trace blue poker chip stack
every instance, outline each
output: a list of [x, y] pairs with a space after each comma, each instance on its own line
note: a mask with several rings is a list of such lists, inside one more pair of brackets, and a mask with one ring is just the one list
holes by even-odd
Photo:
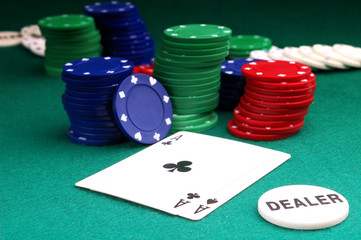
[[246, 58], [236, 59], [232, 60], [224, 61], [221, 66], [221, 84], [220, 91], [219, 104], [218, 108], [225, 110], [233, 110], [239, 103], [240, 99], [244, 92], [244, 87], [246, 83], [246, 78], [242, 74], [241, 70], [243, 65], [255, 61], [261, 61], [260, 59]]
[[62, 75], [62, 79], [66, 84], [65, 92], [62, 97], [63, 106], [68, 115], [71, 125], [68, 131], [68, 138], [73, 142], [80, 144], [94, 146], [103, 146], [118, 143], [126, 139], [124, 135], [118, 128], [113, 112], [113, 96], [119, 84], [127, 77], [132, 74], [133, 69], [133, 65], [128, 59], [113, 57], [97, 57], [95, 58], [84, 58], [70, 62], [64, 65]]
[[85, 6], [84, 9], [85, 14], [94, 18], [97, 27], [101, 33], [103, 50], [103, 56], [113, 56], [126, 58], [133, 62], [135, 66], [147, 64], [150, 65], [154, 56], [154, 43], [152, 38], [148, 32], [145, 24], [141, 18], [138, 9], [133, 3], [112, 1], [113, 2], [100, 2]]

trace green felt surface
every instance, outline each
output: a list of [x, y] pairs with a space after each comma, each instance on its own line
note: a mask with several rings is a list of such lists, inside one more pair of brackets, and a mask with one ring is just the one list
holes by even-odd
[[[283, 140], [271, 142], [251, 142], [233, 137], [227, 132], [226, 124], [232, 116], [232, 112], [218, 111], [220, 121], [217, 127], [204, 133], [283, 151], [292, 154], [291, 159], [219, 208], [201, 221], [194, 222], [116, 198], [76, 188], [74, 183], [141, 150], [146, 147], [132, 142], [106, 147], [88, 147], [71, 143], [65, 135], [69, 124], [61, 103], [61, 96], [64, 90], [64, 82], [44, 75], [43, 59], [35, 56], [21, 46], [0, 49], [0, 239], [360, 239], [361, 211], [360, 199], [361, 153], [360, 143], [361, 70], [354, 69], [345, 71], [317, 72], [317, 88], [314, 101], [306, 118], [305, 126], [296, 136]], [[135, 1], [159, 49], [163, 29], [177, 24], [202, 23], [222, 24], [231, 28], [235, 34], [260, 34], [271, 38], [277, 47], [301, 45], [347, 43], [361, 46], [360, 15], [361, 3], [354, 1], [217, 1], [213, 0], [189, 1], [155, 1]], [[286, 229], [275, 226], [262, 219], [257, 212], [257, 199], [269, 189], [290, 184], [309, 184], [334, 189], [349, 200], [350, 212], [346, 221], [334, 227], [317, 231], [299, 231]], [[0, 16], [0, 30], [19, 30], [22, 26], [34, 23], [42, 17], [65, 13], [80, 13], [84, 5], [91, 1], [47, 1], [43, 0], [27, 1], [6, 1], [1, 1]]]

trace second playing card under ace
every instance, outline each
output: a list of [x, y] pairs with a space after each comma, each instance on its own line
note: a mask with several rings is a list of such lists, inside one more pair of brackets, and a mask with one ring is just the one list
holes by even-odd
[[190, 132], [179, 132], [115, 164], [77, 183], [76, 186], [111, 195], [193, 220], [198, 220], [204, 217], [257, 180], [290, 158], [289, 154], [236, 141]]

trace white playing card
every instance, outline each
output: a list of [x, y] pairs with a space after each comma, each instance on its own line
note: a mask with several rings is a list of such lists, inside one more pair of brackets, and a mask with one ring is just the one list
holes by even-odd
[[211, 212], [263, 176], [290, 158], [289, 154], [231, 140], [190, 132], [179, 132], [125, 159], [120, 162], [93, 175], [77, 183], [76, 186], [111, 195], [193, 220], [199, 220]]

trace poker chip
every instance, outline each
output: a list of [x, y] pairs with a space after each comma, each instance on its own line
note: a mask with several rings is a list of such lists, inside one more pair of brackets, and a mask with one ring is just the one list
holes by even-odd
[[[272, 108], [254, 105], [247, 101], [248, 100], [245, 95], [245, 97], [240, 99], [239, 104], [239, 106], [245, 110], [255, 113], [269, 115], [290, 115], [295, 114], [302, 113], [304, 112], [306, 114], [308, 110], [308, 106], [297, 108]], [[248, 91], [245, 92], [248, 94]]]
[[38, 56], [43, 57], [45, 56], [45, 50], [46, 46], [45, 39], [43, 38], [40, 38], [33, 40], [30, 45], [30, 51], [34, 54]]
[[267, 52], [269, 53], [267, 53], [269, 57], [273, 60], [279, 60], [288, 61], [292, 61], [291, 59], [284, 56], [283, 53], [283, 49], [281, 49], [277, 47], [273, 47]]
[[345, 44], [334, 44], [333, 47], [334, 51], [343, 56], [351, 59], [355, 61], [361, 62], [361, 48]]
[[[170, 27], [164, 30], [163, 34], [161, 50], [154, 60], [154, 70], [153, 74], [164, 86], [170, 95], [173, 106], [174, 117], [171, 132], [184, 130], [189, 131], [205, 131], [215, 126], [219, 120], [217, 115], [213, 110], [218, 106], [220, 97], [219, 96], [221, 64], [228, 55], [229, 40], [231, 37], [231, 29], [224, 26], [205, 24], [189, 24]], [[187, 120], [180, 116], [194, 116], [193, 120]]]
[[[162, 41], [162, 46], [167, 47], [174, 49], [183, 50], [195, 50], [196, 52], [201, 51], [206, 51], [209, 49], [213, 49], [217, 48], [224, 47], [225, 43], [223, 41], [217, 42], [203, 43], [205, 42], [199, 43], [189, 42], [185, 43], [172, 41], [173, 40], [168, 41], [167, 39], [163, 38]], [[228, 45], [230, 43], [226, 43], [228, 47]]]
[[[266, 89], [281, 90], [285, 89], [286, 90], [302, 89], [310, 87], [314, 85], [315, 83], [315, 76], [312, 72], [307, 78], [296, 81], [291, 80], [287, 80], [285, 81], [284, 78], [278, 80], [281, 81], [282, 82], [273, 82], [263, 81], [264, 79], [261, 81], [255, 80], [249, 81], [249, 85], [250, 85]], [[290, 82], [285, 82], [287, 81], [289, 81]], [[276, 81], [278, 81], [277, 80], [273, 80]]]
[[259, 50], [255, 50], [250, 52], [250, 57], [253, 58], [259, 59], [262, 60], [272, 60], [268, 55], [268, 51]]
[[85, 6], [83, 10], [86, 15], [91, 16], [94, 20], [96, 25], [99, 30], [102, 37], [103, 55], [121, 57], [125, 58], [133, 62], [135, 66], [146, 65], [151, 65], [154, 54], [154, 43], [152, 37], [148, 32], [145, 24], [141, 18], [137, 7], [135, 4], [128, 2], [122, 2], [112, 1], [110, 2], [99, 2]]
[[234, 109], [237, 105], [241, 96], [243, 95], [245, 83], [246, 83], [246, 79], [242, 73], [242, 66], [248, 63], [255, 61], [260, 61], [260, 59], [246, 58], [238, 58], [240, 59], [228, 60], [223, 62], [221, 66], [221, 86], [219, 91], [220, 93], [220, 99], [218, 108], [225, 110], [230, 110]]
[[297, 82], [301, 81], [306, 78], [311, 74], [311, 68], [304, 64], [292, 61], [277, 61], [272, 60], [266, 61], [254, 62], [247, 64], [242, 67], [242, 72], [244, 76], [248, 79], [253, 79], [258, 81], [262, 81], [278, 83], [289, 82]]
[[20, 32], [12, 31], [0, 31], [0, 47], [8, 47], [15, 46], [21, 44], [21, 36]]
[[[275, 114], [277, 112], [273, 112], [272, 114], [268, 113], [268, 114], [263, 113], [263, 110], [260, 111], [256, 108], [252, 108], [254, 109], [250, 111], [245, 108], [242, 104], [240, 104], [237, 109], [242, 116], [253, 118], [251, 119], [266, 121], [293, 121], [298, 120], [303, 117], [308, 113], [308, 108], [300, 108], [303, 109], [298, 112], [289, 113]], [[263, 108], [266, 109], [268, 108]]]
[[310, 66], [314, 70], [323, 70], [344, 69], [348, 69], [351, 67], [361, 68], [361, 50], [356, 47], [351, 46], [346, 44], [334, 44], [334, 46], [329, 46], [320, 44], [316, 44], [313, 46], [306, 46], [302, 45], [298, 47], [286, 47], [282, 49], [273, 46], [268, 50], [259, 50], [251, 51], [250, 54], [251, 57], [256, 57], [260, 59], [269, 60], [280, 60], [289, 62], [294, 61]]
[[173, 42], [197, 43], [216, 42], [225, 41], [229, 40], [232, 30], [226, 27], [217, 25], [205, 24], [188, 24], [186, 25], [181, 25], [170, 27], [164, 30], [164, 34], [163, 37], [168, 40], [175, 41]]
[[133, 70], [133, 73], [141, 73], [146, 74], [150, 76], [153, 76], [154, 67], [151, 65], [138, 65], [140, 66], [135, 66]]
[[67, 135], [70, 141], [71, 141], [78, 144], [92, 146], [104, 146], [116, 144], [121, 142], [124, 141], [124, 138], [120, 137], [121, 138], [102, 140], [103, 139], [97, 140], [89, 139], [86, 137], [80, 136], [75, 133], [72, 128], [69, 128], [67, 132]]
[[31, 24], [33, 25], [28, 25], [21, 28], [20, 32], [23, 37], [26, 36], [36, 36], [38, 38], [42, 37], [42, 36], [39, 26], [36, 24]]
[[46, 49], [45, 39], [42, 35], [39, 26], [36, 24], [32, 24], [34, 25], [29, 25], [22, 27], [20, 31], [22, 37], [21, 41], [24, 48], [28, 49], [34, 54], [40, 57], [44, 57], [45, 55], [45, 47]]
[[[231, 37], [230, 42], [229, 58], [234, 59], [241, 58], [250, 57], [250, 53], [253, 51], [260, 50], [268, 50], [270, 49], [272, 45], [272, 41], [268, 38], [263, 36], [257, 35], [237, 35]], [[258, 56], [257, 55], [256, 59], [263, 59]]]
[[242, 73], [246, 78], [246, 86], [243, 94], [233, 112], [233, 117], [228, 124], [228, 129], [231, 134], [238, 137], [249, 140], [262, 141], [270, 141], [284, 139], [295, 135], [305, 124], [304, 118], [308, 112], [309, 106], [314, 102], [314, 93], [316, 85], [316, 76], [311, 72], [311, 68], [304, 64], [292, 61], [271, 60], [269, 61], [260, 61], [247, 63], [242, 68]]
[[308, 87], [303, 88], [299, 88], [293, 89], [294, 88], [286, 89], [277, 89], [273, 88], [269, 89], [260, 87], [249, 84], [248, 83], [247, 88], [254, 92], [256, 92], [262, 94], [274, 96], [288, 96], [301, 95], [310, 93], [314, 93], [316, 86], [316, 81], [314, 81], [312, 85]]
[[250, 126], [259, 127], [285, 127], [290, 125], [291, 123], [292, 125], [296, 124], [301, 121], [304, 121], [304, 118], [299, 119], [301, 120], [289, 121], [264, 121], [252, 119], [250, 117], [246, 117], [242, 115], [238, 109], [238, 107], [237, 106], [234, 110], [234, 120], [240, 124], [245, 124]]
[[336, 60], [326, 57], [316, 54], [312, 49], [312, 47], [308, 46], [300, 46], [299, 49], [300, 54], [302, 54], [302, 55], [320, 62], [322, 62], [329, 67], [333, 68], [342, 69], [346, 69], [347, 67], [340, 61]]
[[237, 128], [242, 131], [247, 132], [251, 132], [256, 134], [275, 135], [287, 134], [291, 133], [296, 132], [302, 128], [304, 124], [304, 118], [303, 118], [298, 121], [293, 122], [288, 124], [284, 126], [267, 126], [263, 127], [257, 126], [253, 126], [243, 122], [239, 122], [235, 117], [234, 120], [233, 124], [237, 125]]
[[186, 54], [192, 56], [202, 55], [206, 54], [218, 54], [228, 51], [229, 47], [228, 44], [224, 44], [223, 46], [219, 47], [203, 49], [189, 49], [175, 48], [167, 46], [163, 46], [162, 49], [163, 50], [167, 53], [172, 54]]
[[96, 3], [91, 5], [87, 5], [84, 7], [84, 11], [90, 15], [93, 16], [101, 16], [103, 15], [111, 17], [120, 15], [124, 15], [126, 16], [132, 14], [133, 12], [137, 12], [137, 9], [134, 4], [133, 4], [129, 2], [123, 2], [111, 1], [113, 2], [108, 2]]
[[291, 47], [285, 47], [283, 50], [283, 55], [291, 59], [292, 60], [305, 64], [313, 68], [318, 69], [328, 70], [330, 69], [327, 65], [322, 62], [324, 61], [319, 61], [315, 59], [310, 58], [301, 54], [300, 53], [298, 49], [299, 48]]
[[207, 83], [202, 83], [202, 84], [187, 86], [189, 85], [173, 85], [163, 84], [163, 85], [167, 90], [168, 88], [168, 92], [171, 96], [178, 97], [199, 96], [206, 95], [217, 92], [220, 88], [220, 84], [219, 79], [216, 79], [215, 81]]
[[258, 93], [253, 91], [246, 87], [247, 91], [246, 92], [246, 96], [257, 100], [269, 102], [289, 103], [303, 101], [308, 99], [312, 97], [313, 96], [313, 92], [308, 94], [289, 96], [271, 96]]
[[284, 139], [295, 135], [298, 132], [294, 132], [286, 134], [258, 134], [247, 131], [248, 132], [242, 131], [242, 130], [238, 128], [239, 123], [235, 122], [233, 118], [228, 122], [228, 131], [233, 135], [240, 138], [248, 140], [257, 141], [271, 141]]
[[349, 203], [341, 194], [329, 189], [321, 187], [309, 185], [289, 185], [272, 189], [263, 194], [258, 201], [258, 211], [261, 217], [273, 224], [285, 228], [303, 230], [314, 230], [326, 228], [339, 224], [346, 219], [349, 213]]
[[200, 132], [208, 130], [216, 126], [218, 122], [218, 115], [214, 112], [212, 111], [203, 116], [198, 116], [195, 120], [181, 121], [176, 121], [177, 123], [172, 126], [171, 131], [172, 132], [185, 131]]
[[144, 144], [152, 144], [157, 142], [164, 138], [168, 133], [172, 124], [172, 102], [167, 92], [161, 84], [154, 78], [145, 74], [134, 74], [124, 79], [119, 85], [114, 96], [113, 107], [116, 118], [115, 118], [122, 132], [129, 138], [137, 142]]
[[345, 56], [339, 54], [335, 51], [334, 50], [332, 46], [324, 45], [320, 44], [316, 44], [312, 46], [312, 50], [317, 54], [327, 58], [334, 59], [332, 60], [338, 61], [347, 66], [351, 67], [360, 68], [361, 66], [361, 62], [356, 61], [351, 58], [347, 57], [343, 57]]
[[63, 68], [63, 72], [64, 76], [69, 76], [75, 80], [84, 79], [96, 79], [98, 80], [104, 77], [108, 79], [112, 79], [126, 75], [130, 75], [133, 69], [133, 63], [128, 60], [124, 58], [112, 57], [99, 57], [97, 58], [84, 58], [76, 60], [72, 62], [66, 63]]
[[34, 48], [33, 52], [42, 55], [42, 50], [45, 50], [45, 69], [47, 74], [53, 77], [60, 78], [61, 76], [63, 65], [76, 59], [96, 57], [100, 56], [101, 45], [100, 44], [100, 35], [95, 26], [93, 18], [79, 14], [65, 14], [61, 15], [51, 16], [43, 18], [38, 21], [38, 25], [42, 34], [46, 38], [45, 48]]
[[114, 93], [120, 82], [131, 74], [133, 69], [133, 65], [128, 59], [113, 57], [97, 57], [95, 58], [81, 58], [65, 64], [62, 70], [62, 79], [66, 84], [65, 91], [62, 98], [63, 107], [68, 115], [71, 126], [68, 135], [69, 140], [78, 144], [94, 146], [104, 146], [125, 141], [126, 137], [120, 130], [115, 119], [113, 109], [113, 101]]
[[245, 93], [243, 97], [245, 101], [246, 101], [256, 106], [268, 108], [287, 108], [285, 109], [292, 108], [290, 109], [296, 108], [300, 108], [308, 106], [312, 103], [314, 99], [313, 94], [305, 100], [292, 102], [291, 101], [285, 102], [271, 101], [273, 102], [260, 100], [259, 99], [255, 99], [251, 97], [249, 97], [249, 95], [248, 91], [245, 91]]

